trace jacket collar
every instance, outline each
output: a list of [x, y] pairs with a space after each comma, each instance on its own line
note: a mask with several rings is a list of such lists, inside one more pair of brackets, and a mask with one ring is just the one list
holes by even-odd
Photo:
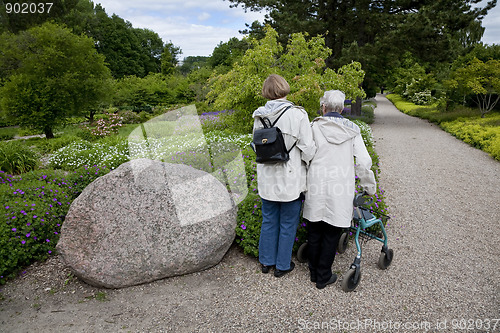
[[344, 118], [340, 113], [336, 112], [329, 112], [324, 115], [325, 117], [329, 117]]

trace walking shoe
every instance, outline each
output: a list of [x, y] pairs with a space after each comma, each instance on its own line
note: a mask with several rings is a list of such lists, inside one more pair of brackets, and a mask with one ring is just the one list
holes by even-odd
[[274, 267], [274, 265], [270, 265], [270, 266], [262, 264], [261, 265], [262, 273], [266, 274], [269, 273], [270, 269]]
[[290, 264], [290, 268], [287, 270], [282, 270], [276, 269], [274, 273], [274, 276], [277, 277], [281, 277], [290, 272], [293, 270], [295, 266], [294, 262], [291, 262]]
[[323, 289], [324, 288], [328, 285], [335, 283], [337, 279], [337, 276], [334, 272], [331, 277], [327, 282], [322, 284], [320, 283], [316, 283], [316, 287], [319, 289]]

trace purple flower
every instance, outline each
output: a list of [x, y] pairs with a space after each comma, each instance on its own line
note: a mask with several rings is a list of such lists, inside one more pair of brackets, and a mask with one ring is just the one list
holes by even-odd
[[50, 242], [50, 240], [48, 239], [46, 239], [46, 242]]
[[14, 232], [16, 232], [18, 230], [15, 228], [10, 229]]
[[23, 245], [27, 242], [23, 240], [21, 243], [22, 243]]
[[243, 224], [242, 223], [241, 228], [244, 230], [246, 230], [246, 226]]

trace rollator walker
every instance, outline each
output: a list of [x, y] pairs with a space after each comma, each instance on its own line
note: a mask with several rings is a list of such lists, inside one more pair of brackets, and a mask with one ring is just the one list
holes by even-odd
[[[361, 279], [361, 265], [362, 248], [360, 244], [360, 238], [366, 241], [374, 239], [384, 244], [378, 261], [378, 267], [383, 270], [387, 269], [391, 264], [393, 257], [393, 250], [388, 248], [386, 231], [383, 222], [387, 221], [389, 217], [382, 214], [378, 217], [374, 216], [367, 207], [374, 201], [372, 197], [367, 198], [365, 193], [360, 193], [355, 196], [353, 202], [354, 210], [350, 228], [344, 230], [340, 237], [337, 249], [337, 253], [341, 254], [345, 252], [348, 246], [350, 233], [354, 234], [354, 239], [357, 250], [357, 254], [348, 271], [343, 274], [341, 285], [342, 289], [347, 292], [353, 291], [358, 285]], [[298, 262], [307, 262], [307, 242], [300, 246], [297, 255]], [[380, 226], [381, 234], [376, 235], [365, 230], [376, 225]]]

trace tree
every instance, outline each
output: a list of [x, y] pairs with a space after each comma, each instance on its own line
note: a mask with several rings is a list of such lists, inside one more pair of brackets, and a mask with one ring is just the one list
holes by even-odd
[[250, 132], [252, 124], [251, 114], [258, 107], [262, 105], [267, 101], [261, 96], [262, 85], [267, 76], [274, 73], [282, 76], [289, 82], [291, 89], [288, 99], [305, 108], [311, 116], [315, 115], [319, 105], [319, 99], [323, 94], [325, 90], [340, 89], [346, 93], [347, 98], [365, 97], [364, 91], [360, 87], [364, 74], [359, 63], [352, 63], [341, 68], [336, 72], [331, 69], [325, 69], [324, 59], [331, 54], [331, 50], [325, 47], [324, 37], [312, 37], [306, 41], [307, 34], [298, 33], [292, 35], [284, 53], [283, 47], [277, 40], [279, 34], [272, 28], [267, 26], [265, 39], [257, 40], [249, 40], [253, 47], [247, 50], [243, 56], [228, 73], [217, 75], [211, 78], [211, 90], [207, 97], [216, 109], [236, 109], [233, 126], [243, 132]]
[[[4, 18], [0, 19], [4, 24], [0, 26], [7, 31], [14, 33], [17, 33], [51, 20], [55, 20], [61, 22], [65, 16], [76, 7], [81, 0], [50, 0], [51, 5], [49, 10], [48, 1], [42, 0], [32, 0], [28, 1], [20, 0], [10, 0], [6, 1], [0, 1], [0, 14]], [[6, 3], [22, 5], [32, 3], [37, 5], [35, 12], [22, 13], [18, 13], [14, 11], [7, 13], [6, 8]]]
[[181, 73], [181, 74], [186, 75], [203, 67], [207, 66], [209, 59], [209, 57], [205, 56], [188, 56], [183, 59], [182, 64], [179, 69]]
[[174, 46], [172, 42], [170, 42], [165, 44], [161, 57], [161, 73], [165, 75], [169, 75], [174, 74], [179, 61], [178, 58], [182, 53], [181, 48]]
[[146, 74], [153, 73], [160, 73], [161, 69], [161, 57], [164, 47], [162, 40], [157, 33], [151, 30], [147, 29], [140, 29], [136, 28], [132, 30], [137, 36], [141, 49], [140, 55], [141, 53], [143, 67]]
[[475, 101], [479, 108], [482, 118], [495, 107], [500, 99], [500, 60], [491, 60], [484, 62], [476, 58], [473, 58], [466, 67], [459, 68], [454, 73], [452, 79], [447, 82], [448, 86], [452, 89], [456, 89], [466, 94], [472, 94]]
[[3, 111], [20, 125], [43, 131], [47, 138], [53, 138], [53, 132], [55, 127], [64, 123], [68, 117], [76, 115], [82, 116], [89, 110], [94, 109], [108, 98], [111, 78], [109, 69], [105, 66], [104, 57], [95, 51], [93, 39], [83, 36], [76, 36], [68, 29], [52, 23], [44, 23], [43, 25], [26, 30], [17, 35], [5, 33], [0, 36], [0, 49], [5, 51], [8, 47], [10, 52], [0, 52], [0, 66], [2, 74], [7, 75], [0, 88], [0, 101]]
[[[286, 41], [292, 33], [307, 32], [312, 36], [325, 35], [325, 45], [333, 51], [326, 63], [332, 68], [337, 68], [354, 60], [362, 63], [364, 68], [368, 69], [367, 78], [380, 85], [384, 83], [378, 81], [385, 77], [384, 69], [392, 64], [392, 58], [396, 61], [407, 52], [414, 54], [418, 62], [424, 64], [453, 60], [462, 48], [462, 43], [473, 45], [479, 42], [483, 32], [478, 28], [478, 24], [491, 8], [496, 5], [496, 0], [491, 0], [482, 8], [471, 8], [481, 0], [448, 0], [442, 1], [426, 0], [422, 1], [404, 0], [382, 0], [378, 1], [360, 0], [351, 0], [345, 1], [331, 0], [230, 0], [233, 8], [241, 4], [245, 9], [259, 11], [266, 8], [269, 12], [264, 23], [269, 24], [278, 31], [282, 43]], [[260, 33], [261, 27], [253, 23], [250, 31]], [[379, 58], [372, 55], [379, 55], [390, 60], [380, 65]], [[349, 53], [345, 55], [346, 46], [350, 48]]]
[[212, 67], [223, 66], [230, 68], [238, 59], [242, 57], [245, 52], [249, 47], [249, 42], [245, 39], [239, 41], [236, 37], [232, 37], [229, 41], [224, 43], [220, 42], [214, 49], [209, 59], [209, 63]]

